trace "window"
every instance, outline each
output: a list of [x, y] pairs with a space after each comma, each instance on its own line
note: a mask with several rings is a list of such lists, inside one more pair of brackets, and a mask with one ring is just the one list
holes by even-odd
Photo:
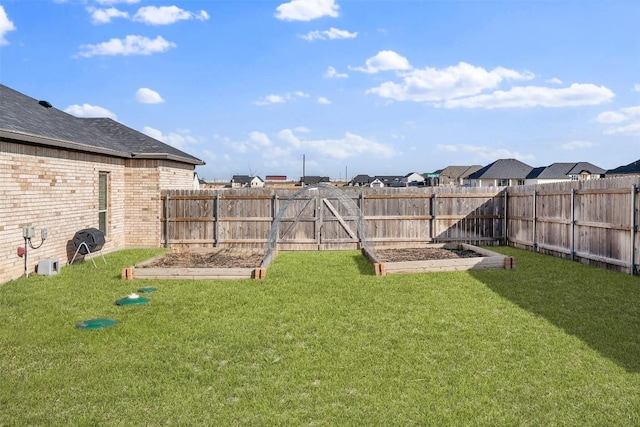
[[509, 179], [499, 179], [497, 185], [500, 186], [509, 186]]
[[523, 179], [518, 179], [517, 181], [517, 185], [525, 185], [525, 180]]
[[108, 192], [109, 184], [109, 174], [106, 172], [99, 172], [98, 193], [98, 202], [99, 230], [103, 232], [107, 237], [108, 215], [108, 206], [109, 190]]

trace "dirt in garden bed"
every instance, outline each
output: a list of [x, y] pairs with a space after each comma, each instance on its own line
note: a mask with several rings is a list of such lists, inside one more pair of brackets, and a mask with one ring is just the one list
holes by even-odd
[[153, 267], [168, 268], [252, 268], [261, 266], [264, 255], [262, 252], [243, 251], [224, 249], [205, 253], [183, 252], [185, 253], [173, 253], [167, 254], [151, 263], [143, 266], [145, 268]]
[[376, 256], [380, 262], [392, 262], [415, 261], [428, 260], [451, 259], [478, 257], [482, 257], [482, 255], [470, 250], [463, 250], [440, 248], [399, 248], [397, 249], [384, 249], [376, 250]]

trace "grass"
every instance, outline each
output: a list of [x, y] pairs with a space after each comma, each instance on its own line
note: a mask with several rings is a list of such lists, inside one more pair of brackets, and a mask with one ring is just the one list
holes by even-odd
[[[152, 250], [131, 250], [111, 254], [95, 268], [90, 262], [65, 268], [56, 276], [22, 279], [0, 286], [0, 425], [58, 426], [79, 425], [315, 425], [626, 426], [640, 425], [640, 279], [508, 247], [497, 250], [517, 258], [517, 269], [376, 277], [369, 263], [357, 252], [279, 253], [263, 281], [120, 281], [121, 268], [159, 253]], [[146, 306], [115, 306], [114, 301], [148, 284], [158, 288]], [[118, 326], [102, 330], [76, 330], [77, 322], [98, 317], [118, 319]]]

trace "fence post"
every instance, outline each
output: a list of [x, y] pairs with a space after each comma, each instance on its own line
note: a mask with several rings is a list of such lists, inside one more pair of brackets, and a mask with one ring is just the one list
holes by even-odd
[[538, 191], [534, 189], [533, 198], [533, 214], [532, 237], [532, 250], [537, 253], [537, 197]]
[[506, 246], [508, 245], [508, 189], [504, 189], [503, 218], [503, 245]]
[[169, 247], [169, 221], [170, 217], [169, 208], [169, 204], [170, 198], [169, 193], [167, 193], [165, 199], [165, 234], [164, 247], [167, 248]]
[[638, 187], [633, 183], [631, 191], [631, 231], [630, 229], [631, 245], [630, 274], [633, 275], [635, 274], [636, 240], [636, 234], [638, 227], [636, 220], [636, 206]]
[[575, 203], [576, 189], [572, 187], [571, 192], [571, 208], [570, 206], [571, 211], [570, 232], [570, 260], [574, 261], [575, 257], [575, 228], [576, 224], [575, 207]]
[[437, 194], [435, 193], [433, 194], [432, 203], [432, 228], [431, 226], [432, 234], [432, 242], [435, 243], [437, 242]]
[[221, 198], [219, 190], [216, 195], [215, 204], [215, 208], [214, 212], [215, 218], [215, 226], [214, 247], [218, 247], [219, 246], [220, 236], [220, 200]]
[[[277, 192], [276, 193], [274, 189], [274, 197], [273, 201], [272, 218], [271, 225], [270, 229], [272, 229], [279, 211], [279, 200]], [[275, 247], [277, 247], [278, 241], [278, 236], [276, 233], [275, 240]]]

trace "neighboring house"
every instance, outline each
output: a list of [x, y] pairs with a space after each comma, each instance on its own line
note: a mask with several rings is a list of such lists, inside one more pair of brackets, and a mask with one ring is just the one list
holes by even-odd
[[529, 175], [534, 168], [526, 164], [515, 159], [500, 159], [480, 169], [464, 178], [465, 184], [474, 187], [487, 187], [502, 186], [525, 185]]
[[438, 186], [440, 181], [440, 174], [443, 170], [436, 170], [435, 172], [427, 173], [424, 174], [425, 178], [425, 185], [430, 186]]
[[196, 171], [193, 175], [194, 176], [193, 183], [193, 190], [198, 190], [201, 188], [201, 184], [204, 185], [204, 181], [200, 179]]
[[471, 166], [449, 166], [441, 170], [438, 175], [438, 183], [435, 185], [449, 187], [454, 187], [461, 186], [465, 185], [465, 178], [483, 168], [481, 165], [473, 165]]
[[264, 187], [264, 181], [260, 177], [256, 176], [251, 177], [247, 175], [235, 175], [232, 177], [231, 184], [232, 188], [259, 188]]
[[368, 175], [360, 174], [356, 176], [349, 182], [348, 186], [353, 186], [360, 187], [365, 186], [369, 186], [374, 179], [374, 178]]
[[383, 182], [379, 179], [377, 178], [372, 178], [372, 180], [368, 185], [373, 188], [380, 188], [385, 186]]
[[287, 181], [287, 176], [285, 175], [266, 175], [265, 180], [265, 182], [270, 183], [283, 183]]
[[554, 163], [546, 167], [538, 168], [534, 168], [527, 178], [527, 184], [533, 180], [538, 184], [569, 181], [581, 181], [602, 178], [606, 171], [599, 167], [587, 162], [579, 162], [577, 163]]
[[305, 176], [300, 179], [300, 183], [306, 185], [314, 185], [320, 183], [328, 183], [330, 182], [330, 178], [325, 176], [326, 177], [316, 176]]
[[163, 210], [161, 191], [167, 189], [193, 189], [195, 166], [205, 164], [201, 160], [108, 118], [77, 118], [54, 107], [49, 102], [37, 100], [0, 84], [0, 283], [19, 277], [25, 272], [25, 259], [17, 256], [17, 248], [24, 248], [23, 227], [32, 226], [36, 228], [35, 247], [40, 243], [40, 230], [46, 228], [49, 236], [39, 249], [29, 249], [27, 271], [32, 273], [39, 261], [57, 259], [62, 266], [71, 259], [75, 250], [71, 241], [77, 231], [88, 228], [97, 228], [104, 232], [106, 240], [103, 250], [108, 251], [129, 247], [157, 247], [162, 244], [161, 237]]
[[404, 187], [407, 185], [406, 184], [403, 180], [404, 176], [375, 176], [375, 179], [379, 180], [382, 184], [382, 186], [387, 187]]
[[614, 169], [609, 170], [605, 173], [607, 177], [617, 176], [636, 175], [640, 175], [640, 160], [636, 160], [630, 164], [618, 167]]
[[424, 185], [425, 177], [417, 172], [413, 172], [406, 175], [402, 178], [402, 182], [406, 185]]

